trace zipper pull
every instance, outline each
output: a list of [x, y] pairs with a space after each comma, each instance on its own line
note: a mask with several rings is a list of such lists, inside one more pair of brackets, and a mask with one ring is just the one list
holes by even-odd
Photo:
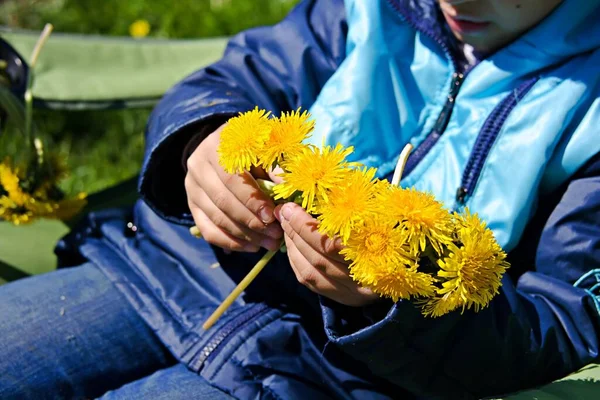
[[464, 205], [465, 203], [466, 198], [468, 194], [468, 192], [466, 188], [461, 186], [462, 187], [459, 187], [456, 193], [456, 197], [455, 198], [457, 202], [461, 205]]
[[460, 88], [464, 80], [464, 74], [455, 72], [452, 76], [451, 86], [450, 89], [448, 97], [448, 101], [452, 103], [454, 102]]

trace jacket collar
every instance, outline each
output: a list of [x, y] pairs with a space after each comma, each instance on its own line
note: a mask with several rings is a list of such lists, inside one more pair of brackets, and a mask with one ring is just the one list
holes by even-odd
[[546, 64], [552, 64], [574, 56], [600, 49], [600, 0], [565, 0], [547, 17], [518, 40], [507, 47], [514, 52]]
[[[516, 57], [527, 60], [538, 67], [552, 65], [577, 55], [600, 49], [600, 0], [564, 0], [561, 4], [546, 18], [518, 39], [497, 52], [496, 54], [507, 52]], [[434, 0], [387, 0], [391, 5], [416, 29], [430, 36], [450, 52], [455, 48], [455, 42], [440, 14], [438, 3]]]

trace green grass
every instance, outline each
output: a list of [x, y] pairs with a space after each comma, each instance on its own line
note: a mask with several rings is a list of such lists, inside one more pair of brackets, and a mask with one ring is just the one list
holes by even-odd
[[134, 176], [139, 172], [144, 152], [144, 129], [150, 110], [122, 110], [121, 111], [69, 112], [44, 112], [45, 121], [41, 121], [41, 125], [55, 125], [45, 129], [52, 134], [53, 144], [66, 161], [70, 170], [70, 174], [61, 186], [68, 193], [74, 194], [83, 191], [89, 193], [94, 193]]
[[[167, 2], [160, 0], [104, 0], [100, 2], [95, 0], [6, 0], [0, 3], [0, 24], [20, 28], [41, 30], [45, 22], [52, 22], [56, 32], [111, 35], [127, 35], [131, 23], [138, 19], [148, 20], [151, 26], [150, 37], [191, 38], [214, 36], [228, 36], [255, 26], [272, 24], [282, 19], [298, 0], [180, 0], [176, 2]], [[34, 118], [48, 145], [59, 152], [67, 162], [72, 175], [61, 186], [67, 193], [74, 194], [81, 191], [94, 193], [135, 175], [139, 170], [143, 156], [143, 130], [150, 110], [134, 110], [91, 112], [43, 112], [36, 109]], [[0, 144], [0, 160], [7, 155], [18, 158], [23, 146], [15, 131], [6, 132], [13, 138]]]

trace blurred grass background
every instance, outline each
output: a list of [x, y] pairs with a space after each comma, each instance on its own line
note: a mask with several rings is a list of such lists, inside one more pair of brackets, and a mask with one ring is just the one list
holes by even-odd
[[[118, 36], [129, 36], [133, 24], [137, 22], [148, 28], [147, 38], [197, 38], [217, 36], [228, 36], [252, 27], [276, 23], [285, 16], [299, 0], [180, 0], [176, 1], [152, 0], [0, 0], [0, 24], [15, 28], [39, 30], [48, 22], [53, 24], [56, 32]], [[151, 109], [138, 110], [61, 112], [35, 111], [34, 118], [37, 126], [66, 160], [71, 172], [69, 178], [63, 182], [63, 190], [72, 194], [82, 191], [93, 193], [135, 175], [139, 170], [143, 154], [143, 130]], [[4, 137], [2, 146], [6, 153], [15, 154], [21, 148], [19, 138]]]

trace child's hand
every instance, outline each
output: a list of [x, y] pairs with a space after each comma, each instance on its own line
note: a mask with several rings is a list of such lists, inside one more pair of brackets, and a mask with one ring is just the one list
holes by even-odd
[[277, 251], [283, 234], [281, 228], [273, 216], [274, 202], [260, 190], [253, 176], [249, 172], [233, 175], [226, 173], [219, 164], [217, 151], [223, 126], [204, 139], [187, 161], [188, 171], [185, 180], [185, 185], [188, 203], [195, 222], [205, 240], [212, 244], [229, 250], [255, 252], [261, 247]]
[[298, 205], [294, 203], [287, 203], [276, 209], [275, 213], [284, 231], [285, 242], [290, 263], [299, 282], [315, 292], [340, 303], [351, 306], [362, 306], [376, 301], [379, 297], [370, 290], [359, 286], [349, 275], [348, 264], [338, 252], [343, 248], [338, 240], [333, 240], [317, 231], [318, 221], [308, 214]]

